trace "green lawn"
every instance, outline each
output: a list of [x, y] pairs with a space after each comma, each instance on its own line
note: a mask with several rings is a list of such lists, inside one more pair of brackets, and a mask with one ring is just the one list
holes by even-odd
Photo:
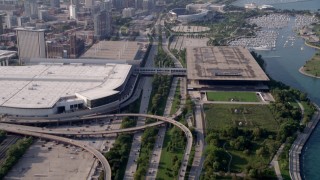
[[305, 73], [310, 74], [315, 76], [320, 77], [320, 51], [316, 53], [311, 59], [312, 60], [307, 61], [303, 68]]
[[254, 146], [252, 152], [248, 155], [244, 154], [243, 151], [229, 150], [228, 150], [230, 154], [231, 154], [233, 158], [231, 164], [231, 172], [237, 172], [239, 173], [244, 171], [246, 167], [246, 166], [251, 165], [249, 166], [257, 168], [261, 167], [265, 167], [269, 165], [270, 159], [269, 157], [260, 157], [255, 154], [255, 151], [262, 146], [260, 144], [263, 142], [254, 142]]
[[269, 109], [267, 105], [241, 105], [213, 104], [209, 104], [211, 105], [205, 104], [204, 109], [206, 116], [206, 131], [216, 130], [220, 130], [228, 126], [232, 125], [236, 125], [241, 128], [248, 128], [250, 129], [255, 127], [259, 127], [264, 128], [272, 132], [276, 132], [278, 130], [279, 126], [277, 122], [274, 118]]
[[207, 97], [209, 101], [230, 101], [233, 99], [234, 101], [251, 102], [257, 102], [259, 101], [257, 96], [255, 92], [239, 92], [235, 91], [231, 92], [222, 92], [219, 91], [215, 92], [207, 92]]
[[[241, 129], [251, 130], [256, 127], [263, 128], [275, 135], [279, 128], [278, 122], [274, 119], [272, 114], [267, 105], [242, 105], [220, 104], [207, 104], [204, 106], [206, 126], [206, 132], [218, 131], [226, 128], [226, 127], [235, 125]], [[235, 150], [227, 146], [226, 148], [233, 157], [231, 164], [231, 172], [243, 172], [248, 165], [254, 168], [258, 169], [262, 167], [267, 167], [271, 159], [272, 154], [263, 157], [256, 155], [256, 150], [257, 150], [266, 144], [275, 144], [272, 146], [276, 147], [279, 145], [274, 138], [268, 137], [266, 139], [254, 140], [251, 141], [252, 143], [249, 153], [245, 153], [242, 151]], [[223, 138], [223, 141], [228, 142], [230, 139]]]
[[176, 151], [173, 152], [168, 150], [169, 144], [173, 137], [172, 135], [173, 129], [172, 127], [171, 129], [166, 132], [160, 159], [159, 166], [156, 179], [159, 180], [176, 179], [173, 177], [177, 177], [173, 174], [173, 165], [174, 167], [172, 160], [175, 155], [178, 157], [179, 161], [181, 161], [184, 152], [184, 148], [180, 148]]

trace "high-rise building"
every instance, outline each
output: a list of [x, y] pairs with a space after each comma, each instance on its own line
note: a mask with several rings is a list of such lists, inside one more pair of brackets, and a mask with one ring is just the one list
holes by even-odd
[[108, 36], [107, 31], [107, 24], [106, 26], [107, 19], [106, 21], [107, 15], [107, 13], [104, 9], [103, 11], [101, 11], [94, 15], [94, 35], [96, 39], [102, 39]]
[[142, 9], [143, 0], [135, 0], [135, 8], [138, 9]]
[[22, 27], [22, 25], [23, 27], [25, 23], [30, 22], [30, 17], [26, 16], [22, 16], [17, 18], [18, 24], [18, 26]]
[[75, 35], [70, 35], [69, 39], [61, 42], [61, 40], [57, 41], [55, 39], [47, 41], [46, 43], [47, 51], [47, 58], [77, 58], [84, 52], [85, 48], [85, 44], [83, 39], [75, 37], [77, 36]]
[[3, 20], [2, 20], [4, 15], [2, 14], [0, 14], [0, 35], [3, 34]]
[[6, 26], [9, 30], [10, 29], [17, 26], [18, 24], [17, 20], [17, 16], [9, 14], [7, 14], [6, 19]]
[[154, 8], [154, 4], [155, 4], [153, 0], [143, 0], [142, 5], [143, 10], [145, 10], [149, 11], [153, 9]]
[[100, 6], [101, 10], [101, 11], [106, 10], [107, 12], [111, 11], [112, 7], [112, 2], [109, 0], [105, 0], [103, 1], [102, 1]]
[[122, 17], [125, 18], [133, 17], [135, 14], [135, 9], [133, 8], [124, 8], [122, 12]]
[[94, 24], [94, 35], [96, 39], [102, 39], [107, 37], [110, 36], [112, 30], [111, 29], [111, 20], [112, 22], [111, 15], [111, 7], [112, 5], [110, 0], [105, 0], [99, 4], [100, 8], [99, 10], [94, 12], [93, 20]]
[[17, 40], [18, 52], [19, 60], [20, 64], [24, 64], [23, 63], [31, 58], [44, 58], [46, 57], [45, 44], [44, 31], [43, 29], [25, 28], [16, 28], [17, 34]]
[[85, 7], [90, 8], [94, 5], [94, 1], [92, 0], [85, 0]]
[[60, 8], [60, 0], [50, 0], [50, 6], [54, 8]]
[[70, 19], [77, 19], [77, 9], [76, 5], [70, 5], [69, 8], [69, 15]]
[[24, 3], [24, 13], [25, 15], [30, 17], [33, 18], [37, 18], [38, 14], [38, 4], [36, 0], [25, 0]]

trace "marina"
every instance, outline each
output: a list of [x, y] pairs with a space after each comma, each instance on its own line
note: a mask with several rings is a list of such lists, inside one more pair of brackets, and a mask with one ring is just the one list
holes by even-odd
[[[317, 23], [318, 21], [314, 16], [306, 15], [302, 15], [290, 16], [286, 14], [280, 14], [272, 14], [248, 19], [248, 21], [251, 25], [255, 24], [262, 29], [257, 31], [255, 37], [246, 37], [240, 38], [233, 40], [228, 43], [231, 46], [240, 46], [245, 47], [252, 50], [262, 51], [266, 51], [275, 50], [277, 41], [280, 39], [279, 34], [279, 30], [285, 28], [289, 28], [293, 33], [287, 36], [282, 35], [281, 38], [285, 40], [283, 44], [283, 48], [291, 47], [295, 46], [296, 37], [297, 37], [296, 33], [303, 28], [307, 27], [313, 23]], [[300, 50], [303, 51], [304, 47], [300, 45]], [[294, 23], [289, 26], [289, 22], [292, 22], [294, 19]]]
[[241, 38], [230, 42], [229, 45], [232, 46], [240, 46], [245, 47], [252, 50], [271, 50], [275, 48], [276, 46], [276, 42], [278, 34], [276, 31], [270, 31], [272, 30], [266, 31], [262, 30], [264, 31], [260, 31], [256, 32], [256, 36], [251, 38]]

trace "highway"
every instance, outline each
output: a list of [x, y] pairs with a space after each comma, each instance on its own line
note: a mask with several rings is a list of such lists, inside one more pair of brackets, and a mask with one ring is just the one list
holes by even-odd
[[[166, 131], [166, 127], [160, 127], [158, 133], [156, 140], [155, 145], [151, 154], [152, 154], [152, 157], [150, 158], [149, 165], [146, 177], [146, 179], [151, 180], [157, 179], [156, 178], [159, 164], [161, 156], [164, 139]], [[174, 97], [178, 81], [178, 78], [174, 77], [176, 78], [173, 78], [170, 90], [166, 103], [163, 116], [170, 116], [170, 115], [172, 104]]]
[[205, 148], [204, 129], [203, 125], [204, 119], [202, 113], [203, 105], [197, 98], [201, 99], [201, 96], [199, 92], [191, 92], [190, 95], [195, 103], [195, 108], [194, 112], [195, 118], [195, 130], [197, 134], [197, 139], [195, 149], [194, 159], [193, 160], [189, 175], [189, 179], [193, 180], [194, 179], [200, 179], [200, 176], [203, 164], [204, 159], [202, 155]]
[[125, 133], [139, 131], [145, 129], [149, 127], [158, 126], [163, 124], [166, 122], [160, 121], [158, 122], [157, 122], [141, 126], [139, 126], [123, 129], [112, 130], [94, 131], [87, 130], [85, 131], [78, 131], [53, 129], [45, 129], [37, 127], [30, 126], [18, 125], [12, 124], [0, 123], [0, 126], [4, 126], [13, 128], [18, 129], [16, 130], [22, 129], [26, 131], [36, 132], [41, 133], [55, 135], [99, 135], [106, 134]]
[[[50, 133], [54, 132], [54, 131], [47, 129], [48, 130], [31, 131], [29, 126], [5, 124], [1, 123], [0, 129], [6, 131], [19, 134], [34, 136], [62, 142], [74, 145], [85, 149], [97, 157], [102, 164], [104, 168], [105, 172], [105, 179], [111, 179], [111, 172], [110, 165], [101, 153], [95, 149], [87, 146], [78, 141], [73, 140], [49, 134]], [[183, 158], [182, 165], [179, 172], [179, 179], [184, 179], [185, 174], [186, 170], [186, 165], [188, 161], [192, 146], [193, 138], [191, 133], [189, 129], [181, 123], [171, 118], [159, 116], [155, 115], [143, 114], [123, 113], [125, 114], [119, 114], [103, 115], [88, 117], [84, 118], [87, 120], [97, 119], [101, 118], [122, 117], [128, 116], [133, 117], [139, 117], [156, 119], [161, 121], [168, 122], [176, 126], [182, 130], [185, 134], [187, 138], [187, 144]], [[38, 124], [40, 121], [41, 123], [51, 121], [44, 118], [44, 120], [37, 120]], [[17, 129], [17, 127], [18, 126], [21, 128]], [[26, 119], [22, 120], [26, 122]], [[33, 120], [28, 120], [31, 121]]]
[[109, 164], [105, 157], [97, 150], [92, 147], [88, 146], [83, 143], [79, 141], [73, 140], [66, 138], [52, 135], [35, 132], [28, 131], [23, 129], [17, 129], [13, 126], [6, 126], [2, 124], [0, 127], [1, 130], [17, 134], [19, 134], [37, 137], [44, 139], [46, 139], [56, 141], [63, 143], [70, 144], [84, 149], [94, 155], [101, 163], [104, 170], [104, 179], [107, 180], [111, 180], [111, 169]]

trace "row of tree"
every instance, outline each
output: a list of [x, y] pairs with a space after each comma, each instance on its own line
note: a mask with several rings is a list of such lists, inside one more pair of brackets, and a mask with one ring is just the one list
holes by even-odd
[[1, 166], [0, 169], [0, 179], [3, 179], [5, 176], [10, 170], [18, 161], [33, 142], [32, 136], [28, 138], [25, 138], [18, 140], [15, 144], [10, 146], [10, 147], [7, 151], [5, 156], [5, 160]]
[[155, 144], [156, 136], [158, 133], [158, 129], [152, 127], [152, 128], [146, 128], [142, 136], [141, 146], [141, 150], [140, 155], [137, 161], [138, 166], [137, 170], [134, 175], [134, 179], [145, 179], [149, 165], [149, 162], [152, 155], [152, 151]]
[[1, 130], [0, 131], [0, 144], [6, 137], [6, 132]]
[[[113, 146], [105, 155], [106, 158], [110, 164], [112, 172], [112, 179], [117, 180], [119, 180], [123, 179], [126, 165], [129, 157], [133, 136], [132, 134], [120, 134], [117, 138]], [[127, 128], [134, 127], [136, 124], [136, 120], [126, 117], [122, 120], [121, 127], [122, 128]]]

